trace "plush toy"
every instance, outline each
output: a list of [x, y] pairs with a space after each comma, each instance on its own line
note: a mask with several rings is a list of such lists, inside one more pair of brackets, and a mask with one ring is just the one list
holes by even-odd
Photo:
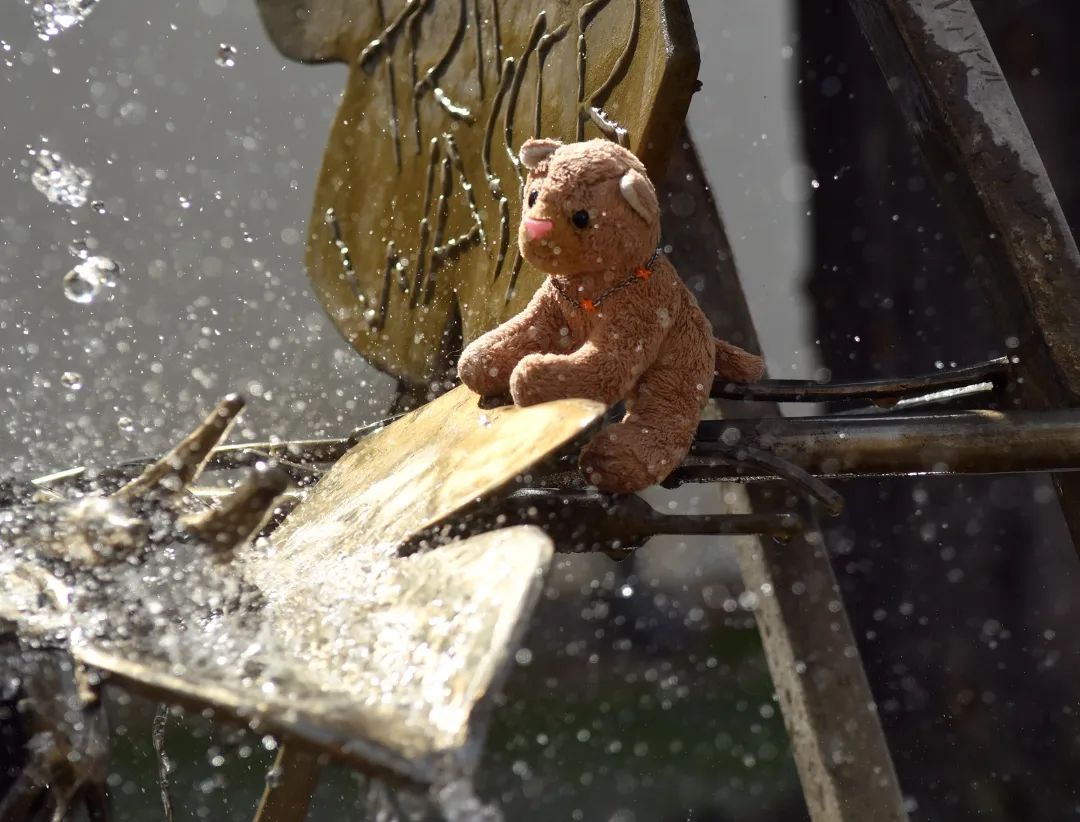
[[731, 344], [714, 339], [709, 322], [665, 256], [658, 251], [660, 216], [657, 196], [641, 162], [629, 151], [605, 139], [569, 144], [550, 139], [530, 139], [521, 147], [520, 160], [529, 171], [518, 241], [523, 257], [548, 276], [523, 312], [472, 342], [462, 353], [457, 370], [464, 384], [485, 397], [509, 393], [519, 407], [570, 397], [594, 399], [609, 405], [626, 399], [626, 413], [621, 422], [602, 429], [582, 451], [579, 464], [589, 482], [605, 492], [634, 492], [666, 478], [688, 451], [715, 375], [734, 383], [757, 380], [764, 369], [761, 359]]

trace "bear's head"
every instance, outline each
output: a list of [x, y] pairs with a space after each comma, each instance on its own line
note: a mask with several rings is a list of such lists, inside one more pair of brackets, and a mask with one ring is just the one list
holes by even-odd
[[641, 162], [628, 150], [612, 142], [600, 139], [567, 144], [551, 139], [529, 139], [521, 146], [520, 159], [529, 172], [525, 185], [522, 220], [519, 229], [519, 245], [524, 259], [544, 273], [568, 275], [599, 272], [627, 273], [649, 261], [659, 241], [660, 219], [657, 196]]

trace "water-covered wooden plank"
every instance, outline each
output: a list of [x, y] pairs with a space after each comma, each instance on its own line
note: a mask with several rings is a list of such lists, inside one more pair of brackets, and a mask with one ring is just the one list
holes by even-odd
[[264, 561], [252, 563], [252, 576], [262, 587], [280, 588], [278, 577], [294, 573], [293, 563], [310, 568], [320, 557], [359, 552], [369, 562], [391, 558], [399, 544], [477, 501], [525, 477], [534, 465], [581, 442], [599, 423], [605, 407], [589, 400], [565, 400], [521, 409], [511, 405], [482, 408], [479, 396], [460, 386], [360, 441], [320, 481], [314, 493], [289, 516], [274, 537], [274, 552]]
[[[480, 749], [485, 705], [516, 648], [553, 552], [551, 540], [535, 526], [501, 528], [423, 553], [399, 556], [400, 543], [527, 477], [540, 463], [577, 448], [606, 410], [594, 401], [563, 401], [527, 408], [481, 408], [476, 395], [459, 388], [363, 439], [346, 454], [272, 536], [236, 553], [232, 543], [245, 540], [273, 500], [261, 498], [239, 531], [234, 527], [273, 468], [260, 467], [220, 509], [228, 527], [214, 529], [214, 516], [192, 516], [181, 487], [198, 473], [197, 465], [176, 484], [134, 481], [110, 497], [95, 492], [75, 501], [52, 500], [5, 510], [0, 528], [0, 630], [71, 651], [77, 660], [110, 674], [109, 681], [200, 710], [208, 707], [373, 771], [423, 783], [469, 772]], [[149, 466], [143, 477], [158, 478], [163, 466], [202, 463], [240, 404], [229, 400], [164, 460]], [[217, 534], [228, 534], [229, 550], [222, 551]]]
[[307, 598], [281, 603], [269, 589], [265, 607], [224, 617], [232, 623], [225, 630], [207, 632], [202, 654], [171, 655], [151, 636], [74, 642], [76, 659], [110, 674], [111, 680], [164, 701], [215, 709], [265, 730], [314, 746], [367, 771], [388, 772], [400, 778], [431, 783], [444, 773], [467, 773], [480, 746], [468, 744], [482, 724], [476, 712], [497, 682], [523, 631], [553, 550], [550, 541], [538, 528], [520, 527], [482, 534], [432, 552], [370, 565], [344, 550], [332, 560], [322, 555], [293, 589]]
[[196, 610], [183, 618], [207, 621], [209, 630], [187, 635], [166, 654], [158, 638], [79, 644], [78, 657], [162, 698], [212, 705], [344, 757], [361, 767], [388, 770], [415, 780], [434, 779], [439, 762], [466, 770], [479, 746], [467, 744], [482, 725], [475, 714], [515, 648], [552, 552], [551, 541], [538, 529], [526, 527], [487, 533], [425, 553], [398, 557], [401, 542], [521, 479], [541, 461], [574, 448], [598, 423], [605, 408], [594, 402], [573, 400], [520, 409], [510, 406], [482, 409], [477, 396], [461, 387], [368, 436], [342, 457], [268, 541], [253, 546], [221, 574], [239, 576], [251, 589], [242, 605], [217, 616]]
[[482, 534], [426, 553], [397, 557], [399, 543], [521, 479], [540, 462], [577, 445], [598, 423], [605, 408], [590, 401], [564, 401], [527, 408], [481, 408], [477, 396], [461, 387], [363, 439], [334, 466], [267, 543], [248, 549], [236, 563], [211, 572], [235, 592], [214, 597], [215, 580], [189, 566], [190, 581], [212, 590], [187, 599], [181, 586], [166, 610], [165, 634], [125, 631], [126, 636], [83, 637], [75, 646], [76, 657], [162, 699], [212, 706], [350, 760], [359, 767], [388, 771], [413, 780], [434, 780], [441, 765], [460, 772], [470, 768], [482, 722], [476, 712], [494, 687], [522, 632], [553, 549], [550, 541], [538, 528], [520, 527]]

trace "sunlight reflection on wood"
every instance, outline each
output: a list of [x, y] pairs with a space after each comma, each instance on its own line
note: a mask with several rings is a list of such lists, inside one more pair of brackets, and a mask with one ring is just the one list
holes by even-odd
[[553, 552], [551, 540], [535, 527], [519, 527], [490, 532], [425, 553], [399, 558], [396, 547], [410, 536], [472, 506], [475, 501], [518, 482], [539, 463], [575, 447], [598, 425], [605, 408], [590, 401], [566, 401], [522, 409], [511, 406], [481, 409], [478, 396], [461, 387], [363, 439], [335, 465], [268, 542], [249, 547], [219, 573], [254, 585], [258, 592], [218, 616], [197, 611], [183, 618], [217, 624], [208, 630], [190, 632], [167, 654], [159, 637], [155, 633], [75, 641], [75, 657], [159, 698], [217, 709], [327, 751], [363, 769], [388, 772], [411, 781], [430, 782], [449, 772], [467, 772], [473, 765], [484, 720], [477, 714], [516, 648]]

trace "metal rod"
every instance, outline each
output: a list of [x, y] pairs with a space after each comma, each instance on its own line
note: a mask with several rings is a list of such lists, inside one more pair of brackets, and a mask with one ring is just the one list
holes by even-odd
[[289, 458], [301, 464], [314, 464], [334, 462], [346, 453], [355, 442], [352, 437], [309, 440], [253, 442], [239, 443], [220, 447], [214, 451], [208, 464], [208, 469], [228, 469], [250, 467], [256, 462], [270, 458], [274, 459]]
[[[970, 0], [849, 0], [855, 15], [917, 144], [946, 209], [955, 223], [969, 263], [1001, 325], [1000, 331], [1020, 358], [1020, 377], [1012, 386], [1016, 405], [1034, 409], [1080, 405], [1080, 253], [1041, 158], [973, 6]], [[1080, 547], [1080, 475], [1060, 474], [1054, 480], [1075, 547]]]
[[755, 468], [790, 483], [807, 496], [818, 500], [830, 515], [837, 516], [845, 509], [843, 496], [820, 480], [794, 464], [774, 454], [754, 448], [730, 446], [722, 442], [697, 442], [696, 453], [703, 455], [712, 454], [734, 466], [741, 473]]
[[[790, 537], [805, 530], [801, 518], [792, 513], [764, 514], [712, 514], [672, 515], [659, 512], [643, 499], [635, 495], [613, 496], [585, 490], [560, 491], [538, 488], [521, 490], [511, 495], [498, 505], [500, 513], [521, 523], [532, 523], [557, 530], [560, 523], [572, 523], [576, 526], [584, 526], [590, 537], [629, 541], [643, 541], [655, 535], [757, 535]], [[556, 540], [558, 551], [588, 550], [575, 547], [573, 543]]]
[[213, 468], [227, 468], [248, 467], [252, 466], [252, 455], [292, 459], [300, 463], [334, 463], [363, 438], [383, 428], [404, 415], [397, 414], [357, 428], [347, 437], [301, 440], [239, 443], [216, 448], [207, 467]]
[[[335, 462], [364, 437], [382, 428], [403, 415], [399, 414], [357, 428], [347, 437], [303, 440], [249, 442], [214, 447], [202, 470], [217, 470], [253, 467], [259, 462], [271, 459], [290, 459], [302, 464], [323, 464]], [[103, 487], [124, 483], [155, 462], [155, 458], [142, 458], [126, 461], [114, 467], [92, 472], [85, 466], [67, 469], [33, 479], [31, 485], [38, 488], [47, 488], [57, 485], [86, 486], [85, 491], [92, 485]], [[16, 488], [12, 481], [7, 481], [11, 486], [10, 497], [25, 489], [21, 484]], [[0, 487], [0, 503], [4, 498], [5, 487]]]
[[750, 384], [738, 384], [718, 381], [714, 383], [711, 394], [712, 398], [782, 402], [823, 402], [853, 400], [870, 400], [889, 405], [901, 398], [964, 387], [979, 383], [991, 382], [998, 386], [1004, 386], [1009, 380], [1011, 366], [1006, 356], [963, 368], [947, 370], [917, 376], [842, 383], [826, 383], [809, 380], [767, 380]]
[[[892, 413], [948, 403], [953, 403], [966, 398], [995, 391], [999, 387], [991, 382], [980, 382], [967, 385], [919, 394], [899, 399], [895, 403], [888, 406], [888, 410]], [[882, 404], [847, 409], [837, 412], [840, 415], [860, 415], [874, 413], [880, 411]]]
[[317, 755], [291, 742], [281, 744], [274, 764], [267, 776], [267, 784], [254, 817], [254, 822], [302, 822], [306, 817], [318, 782], [320, 767]]
[[[698, 428], [698, 440], [683, 468], [691, 469], [684, 477], [691, 477], [697, 467], [708, 466], [710, 479], [744, 475], [746, 470], [714, 459], [710, 443], [721, 442], [772, 453], [819, 477], [921, 474], [978, 474], [1071, 471], [1080, 468], [1080, 410], [1026, 412], [970, 411], [898, 416], [885, 414], [838, 417], [779, 418], [705, 421]], [[697, 478], [682, 481], [705, 481]]]
[[466, 513], [448, 527], [443, 524], [410, 540], [400, 551], [403, 555], [464, 536], [514, 525], [531, 524], [542, 528], [553, 538], [557, 551], [565, 553], [603, 552], [622, 558], [631, 550], [656, 535], [761, 535], [787, 540], [803, 532], [805, 528], [802, 518], [791, 512], [763, 513], [670, 515], [659, 512], [637, 495], [608, 495], [581, 488], [548, 488], [522, 489]]
[[173, 805], [169, 781], [170, 762], [165, 749], [165, 733], [168, 716], [168, 705], [162, 702], [158, 707], [153, 720], [152, 729], [152, 740], [158, 766], [158, 784], [161, 797], [165, 822], [173, 822], [174, 816]]

